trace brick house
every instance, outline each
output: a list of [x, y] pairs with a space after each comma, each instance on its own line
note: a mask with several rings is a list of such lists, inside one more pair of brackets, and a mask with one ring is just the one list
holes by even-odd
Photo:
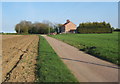
[[69, 20], [67, 20], [65, 24], [62, 25], [61, 29], [61, 33], [75, 33], [76, 31], [76, 25]]

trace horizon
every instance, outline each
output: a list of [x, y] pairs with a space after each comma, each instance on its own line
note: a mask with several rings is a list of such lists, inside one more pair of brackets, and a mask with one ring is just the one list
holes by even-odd
[[85, 22], [102, 22], [104, 21], [111, 24], [112, 27], [117, 28], [118, 28], [118, 2], [2, 2], [2, 32], [6, 32], [7, 33], [12, 32], [10, 33], [15, 32], [14, 29], [16, 24], [23, 20], [31, 21], [32, 23], [37, 22], [41, 22], [45, 20], [51, 21], [53, 23], [59, 23], [64, 24], [68, 18], [71, 22], [72, 22], [78, 26], [80, 23]]

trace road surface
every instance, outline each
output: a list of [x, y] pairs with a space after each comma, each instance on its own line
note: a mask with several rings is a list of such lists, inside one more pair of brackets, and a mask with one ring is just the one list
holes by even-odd
[[67, 66], [75, 76], [78, 80], [78, 81], [83, 82], [118, 82], [118, 67], [115, 65], [111, 63], [104, 61], [93, 56], [87, 54], [83, 52], [78, 50], [78, 49], [63, 42], [55, 39], [51, 37], [45, 36], [44, 34], [44, 36], [49, 43], [61, 59]]

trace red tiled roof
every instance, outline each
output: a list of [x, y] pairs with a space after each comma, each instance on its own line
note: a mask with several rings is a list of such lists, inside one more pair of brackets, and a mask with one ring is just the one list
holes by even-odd
[[[61, 25], [64, 26], [71, 22], [70, 20], [67, 20], [65, 24]], [[73, 24], [74, 24], [74, 23], [73, 22]]]

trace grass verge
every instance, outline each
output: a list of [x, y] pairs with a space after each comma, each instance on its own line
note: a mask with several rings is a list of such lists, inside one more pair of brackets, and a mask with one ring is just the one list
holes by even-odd
[[67, 67], [60, 59], [52, 48], [49, 44], [45, 39], [44, 37], [40, 36], [39, 49], [39, 56], [37, 58], [37, 70], [36, 75], [37, 73], [37, 80], [35, 81], [40, 82], [78, 82], [77, 80]]

